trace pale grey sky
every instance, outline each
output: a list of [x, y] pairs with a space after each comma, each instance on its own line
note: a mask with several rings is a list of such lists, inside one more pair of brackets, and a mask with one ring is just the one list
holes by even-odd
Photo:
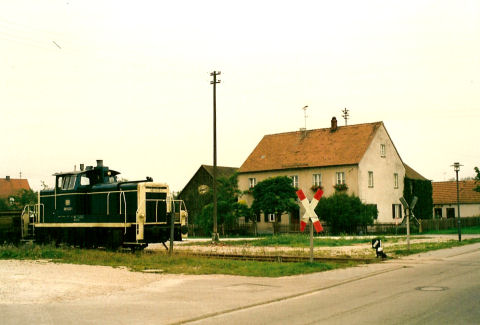
[[106, 165], [121, 172], [124, 178], [137, 179], [152, 176], [156, 181], [169, 183], [173, 190], [180, 191], [201, 164], [212, 164], [212, 92], [210, 72], [217, 69], [222, 72], [217, 90], [218, 165], [239, 167], [264, 135], [297, 130], [304, 125], [302, 106], [308, 105], [307, 129], [328, 127], [334, 115], [342, 126], [341, 110], [346, 107], [351, 111], [350, 124], [383, 121], [403, 160], [427, 178], [438, 181], [454, 178], [453, 161], [464, 164], [459, 177], [474, 176], [473, 168], [480, 165], [480, 148], [476, 137], [480, 123], [480, 1], [172, 1], [0, 1], [0, 106], [3, 149], [0, 154], [0, 176], [18, 177], [20, 171], [34, 189], [39, 189], [41, 180], [52, 183], [51, 173], [71, 170], [80, 164], [94, 165], [96, 159], [103, 159]]

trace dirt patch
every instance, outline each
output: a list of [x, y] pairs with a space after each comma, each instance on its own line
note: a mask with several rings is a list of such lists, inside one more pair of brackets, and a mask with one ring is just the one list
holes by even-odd
[[[308, 256], [310, 251], [309, 247], [301, 248], [295, 248], [283, 246], [273, 247], [257, 247], [248, 245], [238, 246], [234, 246], [222, 244], [222, 239], [219, 244], [203, 245], [189, 245], [175, 244], [174, 251], [199, 253], [222, 254], [257, 255], [274, 256], [285, 255]], [[365, 258], [371, 258], [375, 257], [375, 250], [371, 248], [371, 242], [361, 244], [357, 244], [346, 246], [322, 247], [314, 247], [314, 255], [318, 257], [342, 257]], [[423, 236], [412, 236], [410, 240], [410, 244], [433, 242], [444, 242], [458, 239], [458, 235], [427, 235]], [[384, 250], [388, 255], [388, 248], [394, 246], [407, 244], [406, 238], [393, 237], [390, 243], [387, 236], [387, 241], [381, 242]], [[164, 250], [163, 246], [159, 244], [155, 244], [148, 247], [149, 250]], [[479, 238], [480, 235], [465, 235], [461, 237], [465, 239], [472, 238]], [[375, 237], [368, 237], [369, 240]], [[223, 239], [223, 241], [228, 241], [228, 239]]]
[[109, 296], [124, 291], [142, 287], [155, 286], [168, 287], [182, 281], [182, 276], [174, 276], [131, 272], [125, 268], [114, 268], [110, 267], [67, 264], [56, 264], [44, 260], [38, 261], [0, 260], [0, 304], [30, 304], [69, 301], [87, 297], [102, 296]]

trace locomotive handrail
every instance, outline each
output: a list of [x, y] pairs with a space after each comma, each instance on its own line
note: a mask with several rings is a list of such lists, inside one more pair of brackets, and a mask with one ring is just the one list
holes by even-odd
[[155, 212], [155, 222], [158, 223], [158, 202], [167, 202], [167, 199], [145, 199], [145, 202], [154, 202], [156, 203]]
[[127, 221], [127, 214], [126, 203], [125, 192], [123, 191], [121, 191], [120, 196], [120, 216], [121, 214], [121, 198], [123, 195], [124, 207], [125, 220], [124, 223], [125, 225], [124, 230], [124, 234], [126, 234], [127, 230], [127, 225], [126, 227]]

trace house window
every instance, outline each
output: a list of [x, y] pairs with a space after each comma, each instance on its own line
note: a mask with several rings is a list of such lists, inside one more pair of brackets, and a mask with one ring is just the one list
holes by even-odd
[[322, 183], [322, 179], [321, 174], [313, 174], [313, 179], [312, 183], [314, 184], [311, 184], [315, 187], [320, 187]]
[[373, 171], [369, 171], [368, 174], [368, 187], [373, 188], [374, 186]]
[[402, 205], [400, 204], [392, 204], [392, 218], [394, 219], [398, 219], [402, 218]]
[[398, 189], [399, 185], [398, 178], [398, 173], [394, 173], [394, 188], [397, 189]]
[[434, 211], [435, 218], [442, 218], [442, 208], [435, 208]]
[[381, 157], [385, 157], [386, 155], [386, 149], [385, 144], [380, 144], [380, 153]]
[[256, 184], [256, 178], [249, 178], [249, 188], [253, 188]]
[[336, 183], [337, 185], [344, 184], [345, 184], [345, 173], [343, 172], [336, 172]]
[[271, 222], [275, 222], [275, 214], [273, 213], [269, 213], [268, 216], [268, 221]]
[[448, 218], [455, 218], [455, 208], [446, 208], [447, 219]]
[[290, 176], [290, 177], [292, 181], [292, 186], [296, 188], [298, 188], [299, 184], [298, 183], [298, 175], [292, 175], [294, 176]]

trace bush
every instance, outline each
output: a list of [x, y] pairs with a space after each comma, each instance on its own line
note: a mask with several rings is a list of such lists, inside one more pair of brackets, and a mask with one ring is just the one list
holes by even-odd
[[337, 193], [327, 198], [322, 198], [317, 206], [315, 210], [320, 219], [325, 220], [330, 227], [333, 234], [348, 233], [355, 233], [358, 227], [365, 227], [373, 224], [374, 218], [378, 213], [376, 206], [363, 204], [359, 198], [353, 195], [349, 196], [343, 193]]

